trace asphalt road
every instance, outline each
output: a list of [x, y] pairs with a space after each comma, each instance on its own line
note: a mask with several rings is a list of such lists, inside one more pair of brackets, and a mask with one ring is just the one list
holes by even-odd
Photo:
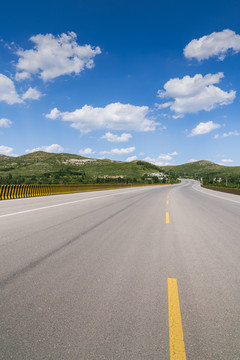
[[[0, 207], [0, 359], [29, 360], [93, 360], [104, 359], [113, 360], [170, 359], [169, 342], [168, 278], [177, 279], [182, 325], [187, 360], [240, 360], [240, 196], [201, 189], [196, 182], [185, 180], [181, 185], [126, 189], [1, 201]], [[185, 358], [177, 355], [171, 359], [179, 360]]]

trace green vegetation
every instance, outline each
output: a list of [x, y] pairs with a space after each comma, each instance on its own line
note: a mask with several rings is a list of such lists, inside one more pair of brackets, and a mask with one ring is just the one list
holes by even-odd
[[167, 166], [163, 167], [164, 171], [171, 175], [175, 177], [182, 177], [193, 178], [201, 181], [205, 185], [210, 185], [214, 186], [238, 188], [240, 187], [240, 166], [225, 166], [213, 163], [213, 162], [202, 160], [191, 163], [187, 163], [182, 165], [172, 166]]
[[192, 178], [200, 180], [205, 185], [236, 188], [240, 188], [240, 167], [226, 166], [219, 165], [209, 161], [204, 160], [181, 165], [160, 167], [144, 161], [123, 162], [106, 159], [91, 159], [77, 155], [64, 153], [59, 154], [40, 152], [35, 152], [30, 154], [17, 157], [12, 157], [0, 155], [0, 184], [73, 184], [116, 183], [174, 183], [178, 182], [177, 178], [182, 177]]
[[230, 193], [238, 195], [240, 195], [240, 188], [232, 187], [220, 187], [216, 185], [215, 186], [211, 185], [203, 185], [203, 187], [208, 189], [213, 190], [224, 192]]
[[163, 172], [162, 168], [144, 161], [123, 162], [106, 159], [91, 159], [76, 155], [63, 153], [59, 154], [40, 152], [33, 153], [17, 157], [0, 156], [0, 184], [72, 184], [113, 183], [173, 183], [178, 181], [173, 175], [167, 177], [163, 175], [160, 179], [159, 174]]
[[214, 187], [229, 188], [240, 188], [240, 176], [225, 176], [224, 178], [220, 177], [221, 178], [214, 177], [208, 176], [210, 177], [203, 178], [202, 183], [204, 185]]

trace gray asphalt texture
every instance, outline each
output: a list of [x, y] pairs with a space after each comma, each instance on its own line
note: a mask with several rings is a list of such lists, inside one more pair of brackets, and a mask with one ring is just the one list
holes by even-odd
[[[148, 187], [2, 201], [0, 207], [0, 359], [30, 360], [135, 359], [169, 359], [168, 310], [167, 278], [177, 278], [187, 360], [240, 360], [240, 196], [226, 194], [200, 188], [199, 183], [185, 179], [181, 184], [172, 186]], [[166, 225], [165, 212], [169, 212], [170, 224]], [[165, 204], [169, 193], [169, 205]]]

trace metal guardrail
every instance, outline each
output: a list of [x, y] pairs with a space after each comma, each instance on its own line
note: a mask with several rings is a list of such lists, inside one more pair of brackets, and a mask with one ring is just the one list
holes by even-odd
[[[125, 188], [134, 186], [145, 186], [140, 184], [98, 184], [90, 184], [68, 185], [60, 185], [56, 184], [44, 185], [38, 185], [0, 185], [0, 200], [23, 198], [54, 195], [61, 194], [74, 193], [81, 192], [94, 191], [116, 189]], [[146, 186], [150, 185], [145, 185]]]

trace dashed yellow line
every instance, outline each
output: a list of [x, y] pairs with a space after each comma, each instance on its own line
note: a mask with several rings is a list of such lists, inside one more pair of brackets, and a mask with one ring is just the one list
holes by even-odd
[[178, 294], [177, 279], [168, 278], [168, 300], [169, 322], [169, 340], [170, 360], [186, 360], [186, 355], [184, 341], [183, 333], [181, 316], [179, 298]]
[[169, 200], [167, 200], [166, 202], [167, 206], [169, 204]]
[[166, 224], [169, 224], [170, 222], [169, 216], [169, 212], [166, 212]]

